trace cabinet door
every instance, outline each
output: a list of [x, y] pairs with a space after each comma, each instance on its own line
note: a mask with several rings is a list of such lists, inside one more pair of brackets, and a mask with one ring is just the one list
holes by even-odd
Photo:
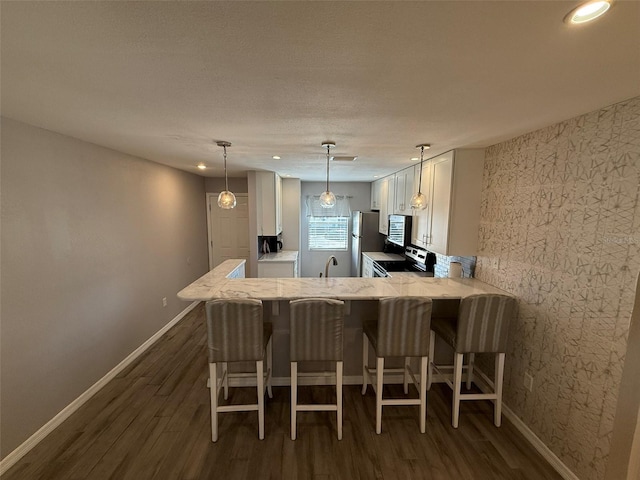
[[380, 189], [380, 196], [379, 219], [379, 233], [386, 235], [388, 234], [388, 213], [389, 211], [388, 206], [389, 184], [389, 179], [394, 177], [386, 177], [381, 180]]
[[453, 154], [452, 154], [432, 160], [431, 175], [431, 184], [432, 188], [431, 199], [431, 220], [429, 229], [427, 249], [440, 254], [447, 255], [452, 186], [453, 166]]
[[371, 183], [371, 210], [380, 210], [380, 204], [381, 186], [382, 180], [377, 180]]
[[282, 223], [281, 219], [282, 215], [281, 178], [275, 172], [257, 172], [256, 177], [256, 194], [259, 199], [257, 212], [258, 230], [259, 235], [275, 236], [282, 232]]
[[282, 226], [282, 178], [277, 174], [275, 174], [275, 216], [276, 232], [281, 233], [283, 229]]
[[258, 278], [291, 278], [295, 277], [295, 262], [258, 262]]
[[403, 170], [394, 175], [395, 184], [394, 193], [394, 202], [393, 213], [402, 215], [404, 212], [405, 203], [404, 205], [406, 182], [406, 176]]
[[425, 247], [426, 249], [427, 244], [431, 219], [431, 205], [432, 201], [431, 196], [431, 162], [423, 162], [422, 171], [420, 175], [420, 165], [415, 166], [415, 186], [413, 193], [417, 193], [419, 183], [421, 193], [425, 195], [427, 199], [427, 203], [425, 209], [413, 210], [412, 233], [412, 243], [417, 246]]
[[373, 276], [373, 260], [367, 256], [363, 254], [362, 257], [362, 277], [368, 278], [372, 278]]
[[406, 215], [411, 215], [411, 210], [410, 202], [413, 194], [414, 174], [414, 166], [395, 173], [395, 197], [393, 211], [395, 214]]

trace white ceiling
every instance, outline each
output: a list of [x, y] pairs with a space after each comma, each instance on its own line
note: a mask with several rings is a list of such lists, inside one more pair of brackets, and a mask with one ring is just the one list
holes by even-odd
[[485, 146], [640, 94], [640, 1], [618, 1], [609, 14], [590, 25], [570, 28], [561, 21], [577, 1], [283, 2], [1, 2], [1, 90], [2, 115], [137, 156], [200, 174], [195, 165], [202, 161], [210, 167], [203, 175], [221, 176], [222, 151], [213, 140], [232, 141], [228, 154], [230, 176], [244, 176], [247, 169], [266, 169], [311, 181], [325, 178], [323, 140], [336, 141], [335, 155], [358, 155], [354, 163], [331, 163], [331, 180], [371, 181], [374, 174], [388, 174], [410, 164], [418, 143], [432, 142], [431, 156], [458, 147]]

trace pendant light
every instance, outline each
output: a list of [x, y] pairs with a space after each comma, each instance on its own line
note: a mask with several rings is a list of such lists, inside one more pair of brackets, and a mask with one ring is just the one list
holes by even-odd
[[231, 146], [231, 142], [221, 141], [217, 141], [217, 146], [223, 147], [224, 151], [224, 162], [225, 184], [225, 190], [219, 194], [218, 201], [218, 206], [223, 209], [233, 209], [236, 205], [236, 198], [234, 194], [230, 191], [228, 187], [227, 166], [227, 153], [226, 149]]
[[320, 205], [324, 208], [333, 208], [336, 203], [336, 198], [334, 194], [330, 191], [329, 186], [329, 172], [330, 148], [335, 147], [335, 142], [326, 141], [321, 144], [327, 149], [326, 158], [327, 171], [326, 176], [326, 191], [323, 192], [320, 197]]
[[422, 209], [426, 208], [427, 204], [427, 199], [425, 195], [421, 191], [421, 180], [422, 176], [423, 162], [424, 150], [430, 148], [430, 144], [420, 144], [415, 147], [420, 148], [421, 152], [420, 157], [420, 162], [419, 187], [418, 192], [411, 197], [410, 204], [411, 208], [416, 209]]

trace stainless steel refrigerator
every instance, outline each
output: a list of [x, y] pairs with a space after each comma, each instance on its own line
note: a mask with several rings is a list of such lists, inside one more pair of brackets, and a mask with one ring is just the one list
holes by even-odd
[[352, 216], [351, 263], [351, 277], [357, 277], [361, 276], [361, 256], [362, 252], [378, 252], [383, 251], [385, 236], [379, 233], [379, 212], [369, 212], [353, 211]]

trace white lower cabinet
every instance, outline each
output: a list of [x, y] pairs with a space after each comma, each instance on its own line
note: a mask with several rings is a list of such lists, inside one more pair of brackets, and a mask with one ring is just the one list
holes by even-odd
[[365, 278], [372, 278], [373, 276], [373, 260], [368, 256], [364, 254], [362, 254], [362, 277]]
[[298, 252], [291, 251], [284, 253], [269, 254], [258, 261], [258, 278], [299, 278], [298, 256]]

